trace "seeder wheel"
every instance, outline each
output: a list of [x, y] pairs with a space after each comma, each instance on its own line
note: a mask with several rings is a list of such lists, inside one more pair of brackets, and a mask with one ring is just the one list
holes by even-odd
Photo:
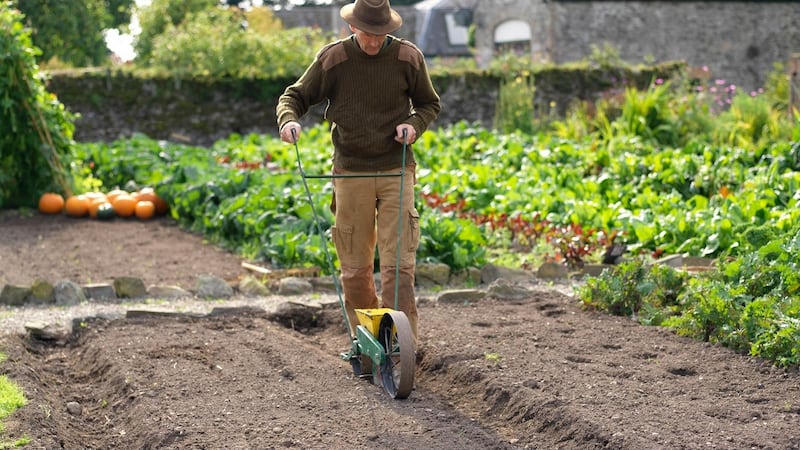
[[398, 311], [394, 311], [385, 314], [381, 320], [378, 332], [378, 340], [385, 351], [386, 359], [380, 367], [380, 377], [385, 390], [393, 398], [407, 398], [413, 389], [415, 372], [416, 368], [412, 334], [410, 324], [405, 314]]

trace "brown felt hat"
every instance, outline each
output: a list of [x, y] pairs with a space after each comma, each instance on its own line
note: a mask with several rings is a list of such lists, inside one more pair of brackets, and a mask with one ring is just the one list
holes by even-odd
[[399, 29], [402, 25], [403, 21], [400, 15], [395, 10], [391, 8], [388, 0], [355, 0], [354, 3], [343, 6], [340, 11], [341, 17], [349, 24], [365, 32], [378, 35], [390, 33]]

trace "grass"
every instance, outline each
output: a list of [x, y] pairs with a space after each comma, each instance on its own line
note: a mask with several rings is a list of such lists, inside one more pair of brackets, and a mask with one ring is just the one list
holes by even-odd
[[[27, 401], [21, 388], [10, 380], [4, 374], [0, 378], [0, 449], [6, 449], [20, 447], [27, 444], [30, 440], [27, 438], [21, 438], [14, 441], [6, 441], [3, 435], [5, 429], [3, 421], [5, 419], [15, 411], [25, 405]], [[4, 362], [7, 358], [5, 354], [0, 353], [0, 363]]]

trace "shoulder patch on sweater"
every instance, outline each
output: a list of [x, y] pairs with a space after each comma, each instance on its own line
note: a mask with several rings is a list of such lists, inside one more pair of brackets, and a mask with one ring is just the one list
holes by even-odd
[[399, 39], [400, 46], [398, 59], [410, 63], [418, 71], [423, 62], [424, 57], [419, 49], [412, 43], [404, 39]]
[[338, 64], [347, 60], [348, 58], [343, 41], [339, 40], [324, 47], [318, 54], [318, 58], [322, 66], [323, 70], [327, 71]]

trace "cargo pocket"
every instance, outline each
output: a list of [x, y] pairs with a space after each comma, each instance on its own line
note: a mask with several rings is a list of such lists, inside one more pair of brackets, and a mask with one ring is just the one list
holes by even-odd
[[419, 245], [420, 236], [419, 213], [416, 208], [412, 208], [408, 214], [409, 226], [405, 228], [407, 229], [406, 241], [408, 244], [407, 251], [412, 252], [416, 252]]
[[353, 226], [334, 226], [331, 227], [331, 234], [340, 260], [348, 260], [347, 256], [352, 254]]

